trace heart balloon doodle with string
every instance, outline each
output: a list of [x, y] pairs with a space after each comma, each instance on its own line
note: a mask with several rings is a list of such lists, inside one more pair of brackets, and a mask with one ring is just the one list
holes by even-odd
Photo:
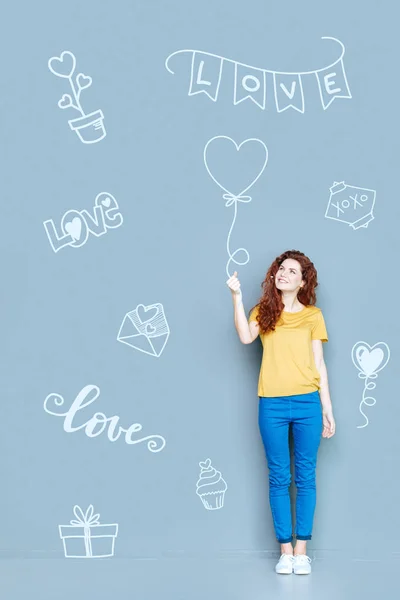
[[368, 419], [362, 409], [362, 405], [372, 406], [377, 402], [374, 397], [365, 395], [367, 391], [375, 389], [377, 384], [373, 381], [368, 381], [378, 377], [378, 373], [386, 366], [390, 358], [390, 350], [388, 345], [384, 342], [379, 342], [371, 346], [367, 343], [363, 341], [359, 341], [352, 347], [351, 355], [353, 363], [359, 371], [358, 377], [365, 380], [363, 393], [359, 408], [360, 411], [366, 420], [365, 424], [356, 428], [362, 428], [368, 425]]
[[[227, 239], [227, 248], [229, 257], [226, 267], [227, 276], [230, 277], [229, 268], [230, 262], [240, 265], [247, 264], [250, 258], [248, 251], [244, 248], [239, 248], [231, 253], [230, 246], [230, 237], [237, 218], [238, 202], [247, 203], [251, 201], [251, 196], [245, 195], [261, 176], [267, 166], [268, 158], [268, 150], [264, 142], [255, 138], [250, 138], [238, 145], [231, 137], [223, 136], [215, 136], [206, 143], [204, 150], [204, 163], [207, 171], [212, 179], [224, 192], [223, 197], [226, 207], [234, 206], [234, 215]], [[245, 254], [245, 259], [241, 261], [234, 257], [241, 251]]]

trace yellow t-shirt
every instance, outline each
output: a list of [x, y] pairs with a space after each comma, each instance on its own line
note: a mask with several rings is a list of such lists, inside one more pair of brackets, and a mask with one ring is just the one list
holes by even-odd
[[[263, 353], [258, 385], [258, 396], [270, 397], [303, 394], [315, 391], [320, 388], [320, 376], [315, 364], [311, 340], [320, 339], [324, 342], [328, 342], [328, 336], [322, 312], [318, 307], [310, 305], [295, 313], [283, 311], [275, 327], [275, 331], [270, 331], [265, 334], [259, 333], [263, 347]], [[258, 305], [251, 312], [248, 322], [255, 321], [258, 313]]]

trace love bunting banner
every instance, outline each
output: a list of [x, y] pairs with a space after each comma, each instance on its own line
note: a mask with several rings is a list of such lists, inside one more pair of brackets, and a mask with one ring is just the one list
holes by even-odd
[[192, 53], [190, 82], [188, 95], [192, 96], [203, 93], [216, 103], [218, 98], [224, 63], [232, 63], [234, 67], [233, 103], [236, 105], [249, 99], [264, 111], [266, 107], [267, 89], [267, 74], [272, 75], [272, 86], [276, 109], [278, 113], [283, 112], [291, 108], [301, 113], [305, 113], [305, 104], [302, 81], [306, 77], [312, 77], [316, 79], [322, 106], [325, 111], [336, 98], [352, 98], [348, 84], [343, 61], [345, 50], [343, 43], [334, 37], [323, 37], [320, 39], [329, 39], [338, 43], [341, 49], [341, 53], [338, 59], [329, 65], [318, 70], [299, 72], [283, 72], [258, 68], [227, 58], [206, 52], [190, 49], [179, 50], [169, 55], [165, 62], [166, 69], [171, 73], [175, 74], [169, 65], [170, 59], [179, 54]]

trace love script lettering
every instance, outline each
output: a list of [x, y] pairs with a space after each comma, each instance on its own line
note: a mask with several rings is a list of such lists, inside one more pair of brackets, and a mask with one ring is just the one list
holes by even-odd
[[161, 435], [151, 435], [134, 440], [132, 436], [142, 430], [142, 425], [138, 423], [134, 423], [127, 430], [119, 425], [119, 416], [107, 417], [103, 412], [97, 412], [87, 421], [79, 425], [75, 425], [74, 420], [78, 412], [93, 403], [100, 396], [100, 390], [98, 386], [94, 385], [86, 385], [79, 393], [66, 412], [59, 412], [58, 407], [64, 406], [64, 399], [61, 395], [54, 393], [49, 394], [44, 401], [44, 409], [48, 414], [60, 417], [64, 417], [64, 431], [68, 433], [73, 433], [81, 429], [85, 430], [86, 435], [90, 438], [96, 437], [102, 433], [107, 427], [107, 433], [108, 439], [112, 442], [116, 442], [123, 432], [125, 435], [125, 442], [130, 445], [140, 443], [147, 440], [147, 448], [152, 452], [159, 452], [165, 447], [166, 441]]

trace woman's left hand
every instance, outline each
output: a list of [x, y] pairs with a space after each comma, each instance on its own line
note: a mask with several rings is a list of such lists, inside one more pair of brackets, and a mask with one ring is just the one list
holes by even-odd
[[322, 414], [323, 416], [323, 428], [322, 437], [330, 438], [331, 437], [335, 434], [335, 420], [333, 416], [333, 412], [330, 408], [329, 410], [323, 410]]

